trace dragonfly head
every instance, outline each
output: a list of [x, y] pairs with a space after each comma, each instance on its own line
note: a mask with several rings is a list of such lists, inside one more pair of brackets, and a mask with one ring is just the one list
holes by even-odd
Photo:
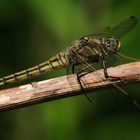
[[113, 37], [109, 37], [104, 40], [104, 44], [105, 44], [107, 49], [109, 50], [107, 51], [110, 51], [114, 53], [118, 52], [120, 50], [121, 46], [121, 44], [119, 40]]

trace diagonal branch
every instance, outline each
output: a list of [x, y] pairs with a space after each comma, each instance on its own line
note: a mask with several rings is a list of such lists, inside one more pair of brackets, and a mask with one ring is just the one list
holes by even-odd
[[[21, 107], [34, 104], [37, 103], [44, 102], [61, 98], [78, 95], [83, 94], [81, 91], [80, 87], [75, 75], [67, 75], [69, 76], [65, 76], [47, 80], [42, 81], [20, 86], [8, 89], [1, 90], [0, 93], [0, 111], [6, 110], [10, 110]], [[97, 90], [97, 89], [105, 87], [110, 86], [113, 84], [125, 84], [140, 81], [140, 62], [132, 62], [134, 63], [125, 64], [115, 67], [108, 68], [108, 72], [110, 76], [117, 77], [119, 77], [123, 80], [118, 80], [116, 79], [115, 81], [107, 80], [104, 76], [103, 70], [99, 70], [88, 74], [82, 77], [81, 79], [85, 90]]]

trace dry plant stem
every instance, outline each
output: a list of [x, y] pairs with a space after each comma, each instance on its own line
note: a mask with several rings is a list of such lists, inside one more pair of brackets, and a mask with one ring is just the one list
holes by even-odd
[[[70, 96], [76, 96], [74, 95], [84, 94], [81, 91], [79, 84], [77, 80], [76, 75], [67, 75], [69, 76], [65, 76], [56, 78], [28, 84], [13, 88], [1, 90], [0, 93], [0, 111], [9, 110], [37, 103], [53, 100]], [[133, 62], [135, 63], [131, 63], [122, 65], [115, 67], [108, 68], [108, 72], [110, 76], [116, 77], [120, 77], [122, 80], [113, 81], [109, 80], [107, 80], [104, 76], [103, 70], [99, 70], [88, 74], [82, 77], [81, 79], [85, 90], [90, 90], [88, 89], [96, 90], [99, 88], [110, 86], [115, 83], [118, 84], [123, 84], [135, 82], [140, 81], [140, 62]]]

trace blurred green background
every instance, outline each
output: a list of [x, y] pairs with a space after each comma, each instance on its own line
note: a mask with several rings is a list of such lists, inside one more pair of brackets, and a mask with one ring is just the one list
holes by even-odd
[[[67, 47], [72, 41], [97, 29], [103, 27], [119, 20], [125, 17], [134, 15], [140, 20], [140, 10], [139, 6], [140, 2], [137, 0], [80, 0], [61, 0], [59, 1], [53, 0], [0, 0], [0, 49], [1, 53], [0, 58], [0, 69], [1, 77], [37, 64], [46, 60], [53, 55]], [[88, 140], [125, 140], [123, 139], [132, 140], [140, 139], [140, 115], [138, 111], [128, 109], [129, 105], [124, 97], [122, 97], [119, 91], [113, 88], [111, 89], [105, 89], [89, 95], [93, 102], [91, 105], [84, 96], [72, 97], [32, 106], [7, 112], [0, 112], [0, 140], [22, 140], [26, 139], [35, 140], [65, 140], [63, 139], [72, 140], [76, 140], [78, 139], [83, 140], [87, 139]], [[126, 55], [138, 58], [140, 58], [140, 41], [139, 37], [140, 31], [140, 21], [134, 30], [122, 40], [123, 47], [121, 52]], [[139, 83], [128, 85], [123, 87], [133, 98], [140, 102], [139, 87]], [[60, 71], [47, 74], [34, 79], [32, 81], [47, 79], [60, 76], [65, 75], [65, 70], [60, 70]]]

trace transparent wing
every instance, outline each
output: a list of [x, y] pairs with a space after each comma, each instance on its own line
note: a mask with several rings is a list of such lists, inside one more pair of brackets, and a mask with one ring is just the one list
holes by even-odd
[[107, 27], [101, 31], [96, 32], [89, 35], [87, 36], [90, 37], [94, 36], [99, 37], [111, 37], [109, 36], [114, 37], [119, 39], [121, 38], [128, 34], [135, 26], [137, 22], [137, 18], [135, 16], [131, 16], [119, 22], [118, 23]]

